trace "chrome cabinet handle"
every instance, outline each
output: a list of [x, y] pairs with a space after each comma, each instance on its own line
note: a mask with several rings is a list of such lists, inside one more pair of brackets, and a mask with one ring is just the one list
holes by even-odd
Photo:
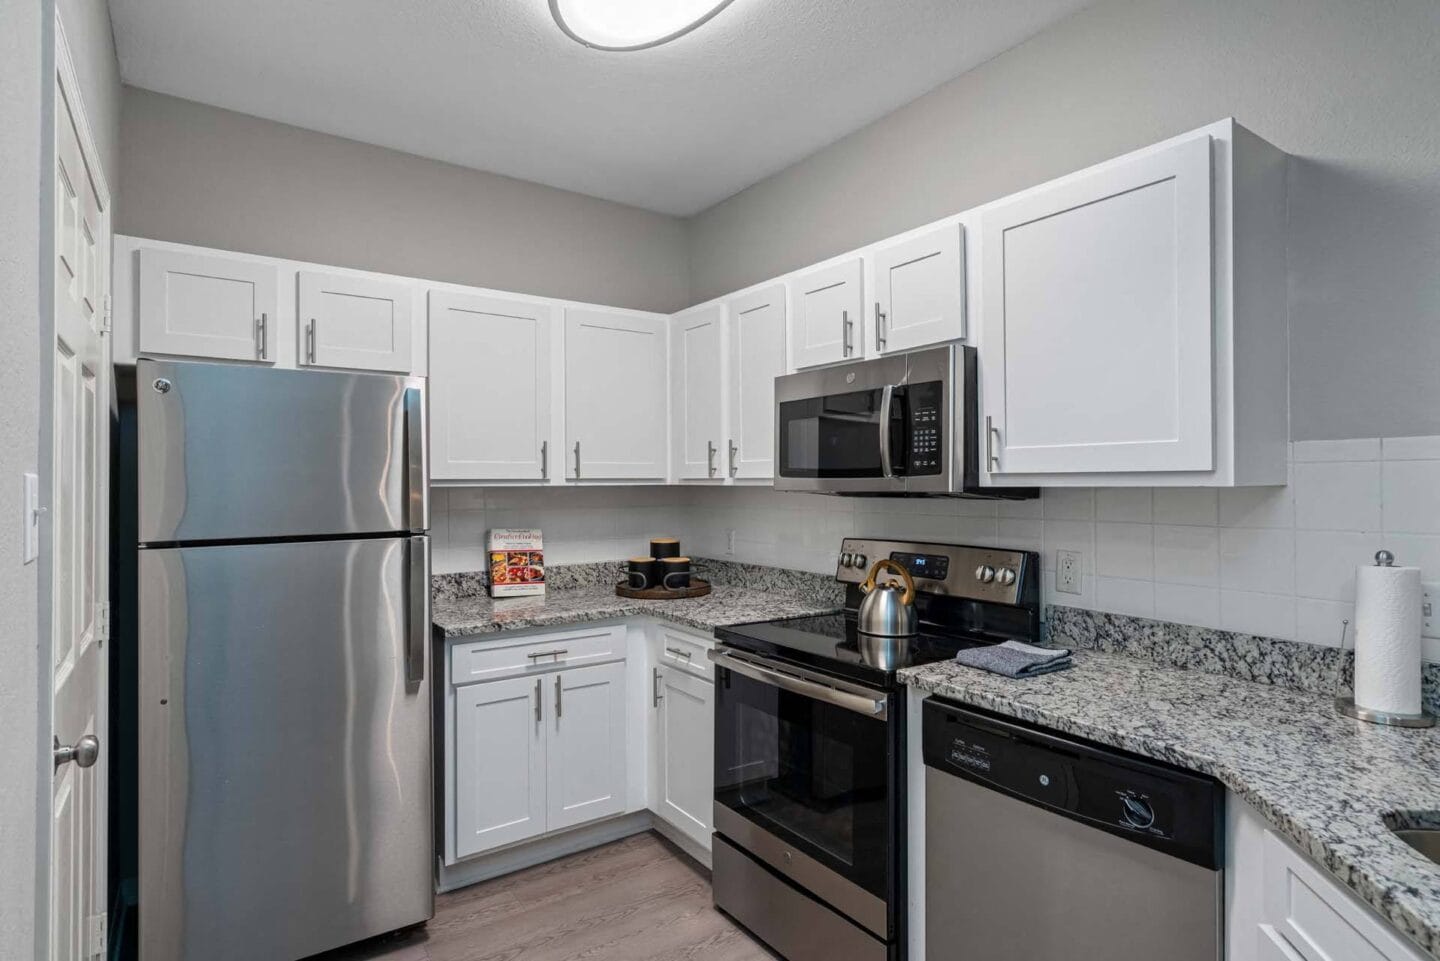
[[884, 323], [887, 318], [887, 314], [881, 311], [881, 307], [880, 302], [876, 301], [875, 304], [876, 348], [877, 352], [883, 351], [887, 345], [887, 339], [884, 334]]
[[581, 476], [581, 446], [579, 441], [577, 440], [574, 445], [575, 471], [575, 476], [578, 480]]
[[652, 707], [657, 708], [663, 698], [661, 692], [661, 676], [659, 668], [652, 668]]
[[556, 714], [557, 720], [563, 717], [563, 699], [562, 674], [557, 674], [555, 678], [555, 686]]
[[848, 310], [842, 310], [842, 344], [843, 356], [847, 357], [851, 356], [853, 348], [851, 339], [852, 325], [848, 314]]
[[717, 449], [713, 441], [707, 441], [707, 475], [713, 478], [716, 472], [715, 457]]
[[683, 658], [688, 661], [691, 660], [692, 656], [691, 652], [674, 648], [666, 647], [665, 649], [666, 653], [673, 655], [673, 656]]
[[268, 359], [268, 314], [263, 311], [257, 323], [256, 335], [259, 355], [259, 359], [264, 360]]
[[316, 361], [316, 322], [315, 318], [311, 318], [307, 330], [307, 363], [313, 365]]
[[548, 439], [542, 442], [540, 449], [541, 465], [541, 479], [548, 479]]
[[738, 447], [734, 442], [732, 438], [727, 441], [728, 447], [728, 470], [729, 476], [734, 477], [738, 474], [738, 469], [736, 460], [738, 453]]
[[987, 472], [999, 472], [999, 459], [995, 452], [994, 442], [999, 436], [999, 429], [993, 426], [993, 419], [992, 415], [986, 415], [986, 442]]
[[537, 724], [542, 721], [542, 681], [538, 677], [535, 682], [535, 706], [534, 711]]
[[883, 389], [879, 415], [880, 419], [879, 432], [880, 456], [882, 472], [883, 476], [888, 479], [893, 477], [893, 466], [891, 462], [891, 442], [890, 423], [893, 400], [894, 385], [887, 385]]
[[80, 769], [88, 768], [94, 765], [98, 759], [100, 746], [98, 738], [92, 734], [85, 734], [72, 746], [61, 746], [56, 735], [53, 744], [53, 763], [56, 770], [65, 764], [73, 761]]
[[568, 649], [554, 649], [545, 651], [527, 654], [527, 657], [533, 661], [545, 657], [553, 657], [558, 661], [560, 658], [568, 653]]

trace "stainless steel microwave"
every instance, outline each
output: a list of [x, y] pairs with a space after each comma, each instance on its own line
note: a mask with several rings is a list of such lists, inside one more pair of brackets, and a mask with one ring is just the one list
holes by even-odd
[[1037, 496], [1035, 488], [980, 488], [978, 467], [980, 452], [976, 374], [977, 357], [974, 347], [949, 345], [782, 376], [776, 379], [775, 489], [853, 495], [926, 496], [962, 496], [1018, 499]]

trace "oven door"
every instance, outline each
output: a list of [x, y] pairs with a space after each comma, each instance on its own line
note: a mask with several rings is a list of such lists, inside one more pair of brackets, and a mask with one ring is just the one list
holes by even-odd
[[776, 379], [776, 489], [844, 493], [904, 493], [906, 486], [903, 474], [905, 450], [903, 388], [908, 367], [904, 355], [889, 357], [789, 375]]
[[898, 750], [890, 716], [897, 702], [885, 692], [832, 678], [722, 646], [710, 654], [716, 664], [715, 827], [718, 834], [884, 941], [893, 938], [896, 875]]

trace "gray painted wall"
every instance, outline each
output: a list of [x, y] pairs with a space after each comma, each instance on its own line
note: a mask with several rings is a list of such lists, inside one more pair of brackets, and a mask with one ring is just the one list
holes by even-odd
[[37, 469], [39, 424], [40, 262], [41, 81], [44, 74], [42, 54], [49, 3], [5, 3], [0, 23], [0, 193], [0, 329], [0, 507], [0, 699], [0, 865], [0, 957], [20, 959], [32, 957], [36, 900], [36, 845], [39, 814], [37, 783], [39, 633], [37, 618], [37, 565], [22, 566], [16, 520], [21, 516], [20, 474]]
[[689, 294], [683, 220], [557, 189], [438, 162], [126, 86], [124, 94], [120, 177], [125, 200], [116, 230], [126, 234], [528, 293], [668, 312], [686, 305]]
[[1440, 5], [1433, 0], [1104, 0], [841, 141], [696, 216], [689, 224], [692, 300], [697, 302], [791, 270], [1229, 115], [1290, 153], [1291, 417], [1295, 440], [1440, 433], [1440, 78]]

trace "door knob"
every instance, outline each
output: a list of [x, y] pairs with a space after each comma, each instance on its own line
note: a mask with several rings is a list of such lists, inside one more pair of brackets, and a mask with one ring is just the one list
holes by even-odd
[[94, 765], [98, 759], [100, 747], [98, 738], [91, 734], [83, 735], [73, 746], [60, 746], [58, 736], [55, 737], [53, 755], [56, 769], [73, 760], [81, 768], [88, 768]]

